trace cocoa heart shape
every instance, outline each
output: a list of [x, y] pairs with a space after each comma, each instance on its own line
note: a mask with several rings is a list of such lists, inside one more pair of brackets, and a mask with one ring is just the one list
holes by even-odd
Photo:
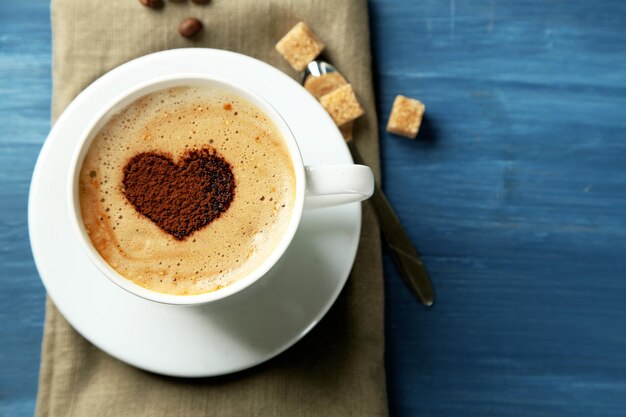
[[123, 187], [125, 196], [138, 212], [152, 221], [163, 230], [178, 240], [183, 240], [196, 231], [206, 227], [228, 209], [235, 195], [235, 180], [230, 164], [212, 149], [205, 148], [186, 152], [178, 163], [174, 163], [170, 156], [154, 152], [141, 153], [134, 156], [124, 167]]

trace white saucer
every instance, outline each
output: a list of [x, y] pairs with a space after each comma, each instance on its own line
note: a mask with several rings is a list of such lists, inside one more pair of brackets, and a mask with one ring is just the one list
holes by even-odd
[[361, 213], [360, 203], [306, 212], [292, 244], [279, 264], [255, 285], [230, 299], [203, 307], [187, 307], [163, 305], [141, 299], [122, 290], [102, 275], [83, 253], [70, 227], [65, 187], [70, 156], [82, 130], [97, 111], [117, 95], [141, 81], [174, 73], [189, 72], [205, 72], [239, 83], [266, 98], [283, 116], [295, 134], [306, 164], [344, 164], [352, 161], [344, 141], [331, 119], [312, 96], [282, 72], [258, 60], [231, 52], [199, 48], [172, 50], [153, 54], [131, 61], [107, 73], [82, 92], [68, 107], [54, 126], [41, 151], [32, 179], [29, 204], [29, 230], [35, 262], [50, 297], [68, 322], [89, 341], [114, 357], [142, 369], [171, 376], [192, 377], [213, 376], [235, 372], [260, 364], [292, 346], [316, 325], [333, 304], [346, 281], [355, 257], [360, 233]]

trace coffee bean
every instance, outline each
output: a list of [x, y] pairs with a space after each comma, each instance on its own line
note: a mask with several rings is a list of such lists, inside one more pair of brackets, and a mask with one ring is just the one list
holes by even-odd
[[144, 6], [155, 9], [160, 8], [163, 6], [163, 1], [161, 0], [139, 0], [140, 3]]
[[179, 33], [184, 37], [188, 38], [192, 38], [198, 34], [202, 30], [203, 26], [202, 22], [196, 18], [186, 18], [180, 23], [179, 28]]
[[211, 1], [209, 0], [192, 0], [193, 3], [203, 5], [207, 4]]

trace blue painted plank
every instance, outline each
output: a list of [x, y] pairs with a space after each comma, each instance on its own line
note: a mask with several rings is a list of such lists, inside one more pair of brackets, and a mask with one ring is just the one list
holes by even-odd
[[32, 259], [27, 232], [27, 197], [30, 178], [38, 152], [49, 130], [51, 81], [50, 70], [50, 31], [48, 1], [37, 0], [25, 2], [0, 2], [0, 289], [0, 416], [31, 416], [34, 410], [38, 376], [40, 350], [45, 302], [44, 289], [39, 279]]
[[624, 354], [626, 346], [626, 215], [626, 144], [623, 140], [626, 102], [625, 4], [618, 2], [559, 2], [515, 1], [481, 4], [453, 0], [449, 2], [428, 1], [390, 5], [387, 1], [371, 1], [371, 9], [379, 111], [383, 126], [395, 94], [400, 93], [421, 98], [427, 105], [425, 129], [416, 143], [382, 133], [385, 188], [430, 268], [439, 298], [434, 309], [425, 312], [410, 299], [387, 258], [387, 357], [391, 406], [394, 415], [463, 416], [517, 415], [594, 416], [622, 415], [626, 390]]

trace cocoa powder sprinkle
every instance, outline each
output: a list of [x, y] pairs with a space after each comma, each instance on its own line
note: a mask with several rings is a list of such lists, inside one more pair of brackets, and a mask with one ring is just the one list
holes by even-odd
[[133, 157], [124, 168], [123, 188], [125, 196], [138, 212], [150, 219], [163, 230], [178, 240], [183, 240], [194, 232], [208, 225], [228, 209], [235, 195], [236, 182], [230, 165], [214, 149], [204, 148], [186, 152], [177, 164], [167, 155], [154, 152], [141, 153]]

